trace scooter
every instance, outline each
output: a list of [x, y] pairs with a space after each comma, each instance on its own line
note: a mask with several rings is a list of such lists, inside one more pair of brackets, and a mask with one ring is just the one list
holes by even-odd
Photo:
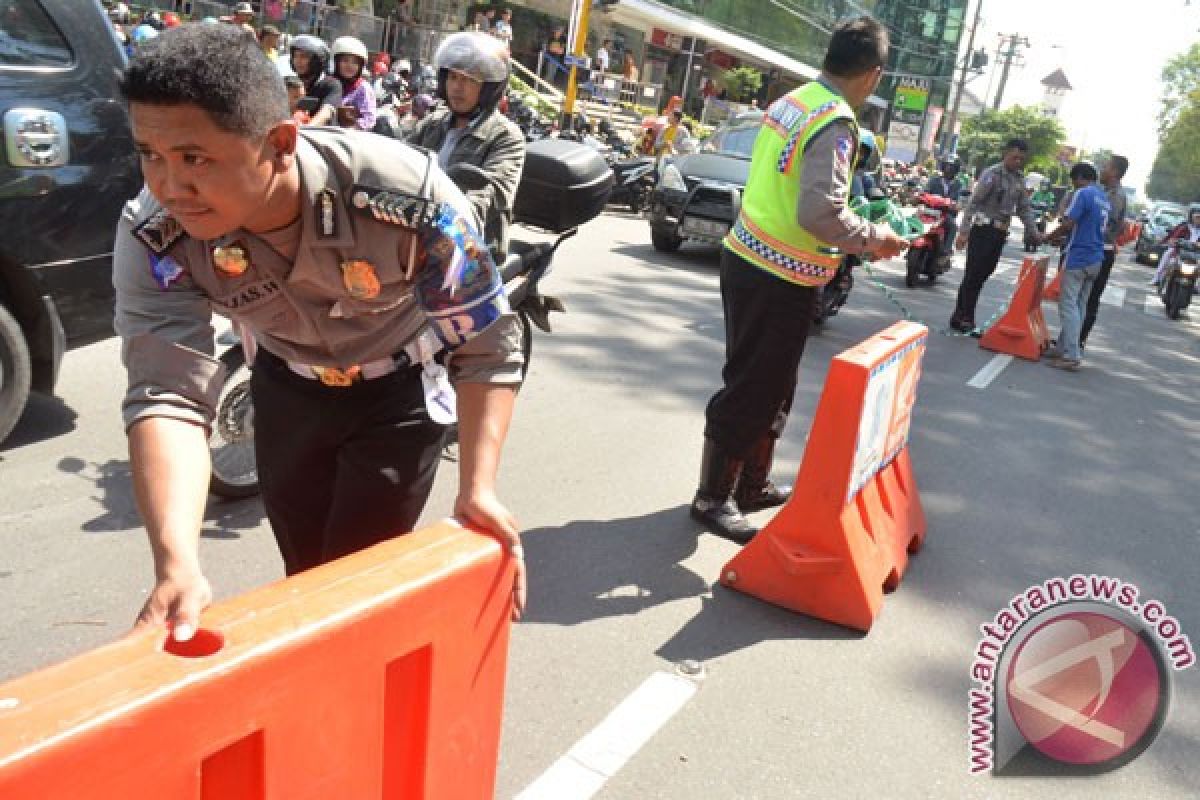
[[1186, 241], [1179, 241], [1174, 244], [1173, 262], [1159, 289], [1159, 296], [1163, 301], [1167, 317], [1176, 321], [1190, 304], [1191, 298], [1195, 290], [1198, 264], [1200, 260], [1200, 244]]
[[649, 156], [642, 156], [615, 161], [612, 166], [614, 182], [610, 203], [626, 204], [634, 214], [639, 213], [645, 206], [651, 192], [657, 184], [659, 178], [656, 159]]
[[925, 228], [925, 232], [912, 241], [906, 255], [906, 287], [914, 288], [922, 276], [927, 277], [931, 286], [939, 276], [950, 268], [950, 256], [945, 252], [947, 223], [951, 215], [958, 213], [957, 203], [950, 199], [922, 191], [918, 196], [919, 208], [916, 216]]

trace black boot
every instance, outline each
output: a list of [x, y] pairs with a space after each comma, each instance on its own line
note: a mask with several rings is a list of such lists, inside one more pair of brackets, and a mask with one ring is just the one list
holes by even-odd
[[691, 516], [702, 523], [715, 534], [739, 543], [747, 543], [758, 530], [746, 520], [732, 499], [732, 494], [744, 463], [731, 457], [712, 441], [706, 439], [703, 451], [700, 484], [690, 509]]
[[776, 442], [773, 436], [767, 435], [748, 453], [734, 496], [735, 502], [741, 511], [750, 512], [780, 506], [787, 502], [792, 493], [792, 486], [775, 486], [769, 478]]

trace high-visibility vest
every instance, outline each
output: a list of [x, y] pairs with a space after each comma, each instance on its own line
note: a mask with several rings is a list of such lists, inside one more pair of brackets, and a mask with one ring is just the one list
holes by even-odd
[[792, 283], [809, 286], [823, 286], [834, 277], [842, 257], [837, 250], [799, 225], [796, 218], [804, 153], [809, 142], [835, 120], [846, 120], [851, 126], [854, 136], [846, 145], [848, 152], [842, 153], [851, 173], [857, 154], [858, 127], [853, 110], [844, 99], [819, 82], [813, 81], [785, 95], [769, 107], [754, 145], [748, 182], [743, 194], [739, 217], [724, 243], [725, 247], [756, 266]]

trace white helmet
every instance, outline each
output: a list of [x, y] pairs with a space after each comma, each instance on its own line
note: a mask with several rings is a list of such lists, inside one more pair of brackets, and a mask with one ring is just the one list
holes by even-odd
[[394, 62], [392, 71], [398, 74], [398, 73], [408, 71], [411, 75], [412, 69], [410, 60], [405, 58], [401, 58]]
[[339, 55], [352, 55], [358, 57], [365, 66], [368, 60], [368, 52], [364, 43], [357, 38], [352, 36], [342, 36], [333, 41], [331, 48], [332, 56], [335, 61]]

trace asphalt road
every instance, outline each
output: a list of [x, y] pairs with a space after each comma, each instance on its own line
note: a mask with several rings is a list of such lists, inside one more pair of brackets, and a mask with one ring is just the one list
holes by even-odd
[[[514, 798], [650, 676], [692, 659], [704, 667], [697, 691], [596, 795], [603, 798], [990, 797], [1195, 797], [1200, 785], [1200, 669], [1177, 673], [1169, 717], [1156, 743], [1136, 761], [1103, 777], [970, 777], [967, 773], [967, 689], [979, 628], [1023, 588], [1056, 576], [1095, 572], [1122, 578], [1163, 603], [1200, 647], [1200, 596], [1195, 499], [1200, 342], [1194, 321], [1171, 322], [1145, 298], [1148, 269], [1119, 260], [1109, 304], [1104, 304], [1084, 369], [1074, 375], [1015, 360], [983, 390], [966, 385], [993, 357], [969, 339], [930, 335], [910, 448], [929, 524], [928, 540], [868, 636], [790, 613], [712, 585], [737, 546], [699, 531], [685, 513], [697, 478], [704, 404], [718, 382], [724, 342], [715, 249], [688, 246], [673, 256], [653, 252], [644, 220], [610, 212], [564, 246], [548, 285], [570, 307], [550, 336], [538, 334], [532, 368], [509, 440], [500, 489], [524, 526], [531, 578], [530, 610], [513, 634], [497, 797]], [[132, 500], [118, 403], [124, 382], [115, 342], [109, 340], [67, 356], [58, 400], [36, 399], [0, 455], [0, 677], [19, 674], [116, 638], [129, 626], [151, 581], [150, 557]], [[899, 318], [897, 307], [860, 275], [849, 305], [808, 343], [792, 420], [780, 448], [776, 477], [794, 476], [830, 358]], [[282, 568], [258, 501], [212, 501], [207, 512], [201, 555], [219, 597], [281, 577]], [[905, 290], [897, 261], [878, 272], [914, 315], [941, 329], [949, 316], [960, 267], [934, 286]], [[1021, 253], [1013, 246], [980, 302], [981, 321], [1007, 298]], [[445, 464], [427, 511], [429, 521], [449, 513], [455, 488], [454, 464]]]

